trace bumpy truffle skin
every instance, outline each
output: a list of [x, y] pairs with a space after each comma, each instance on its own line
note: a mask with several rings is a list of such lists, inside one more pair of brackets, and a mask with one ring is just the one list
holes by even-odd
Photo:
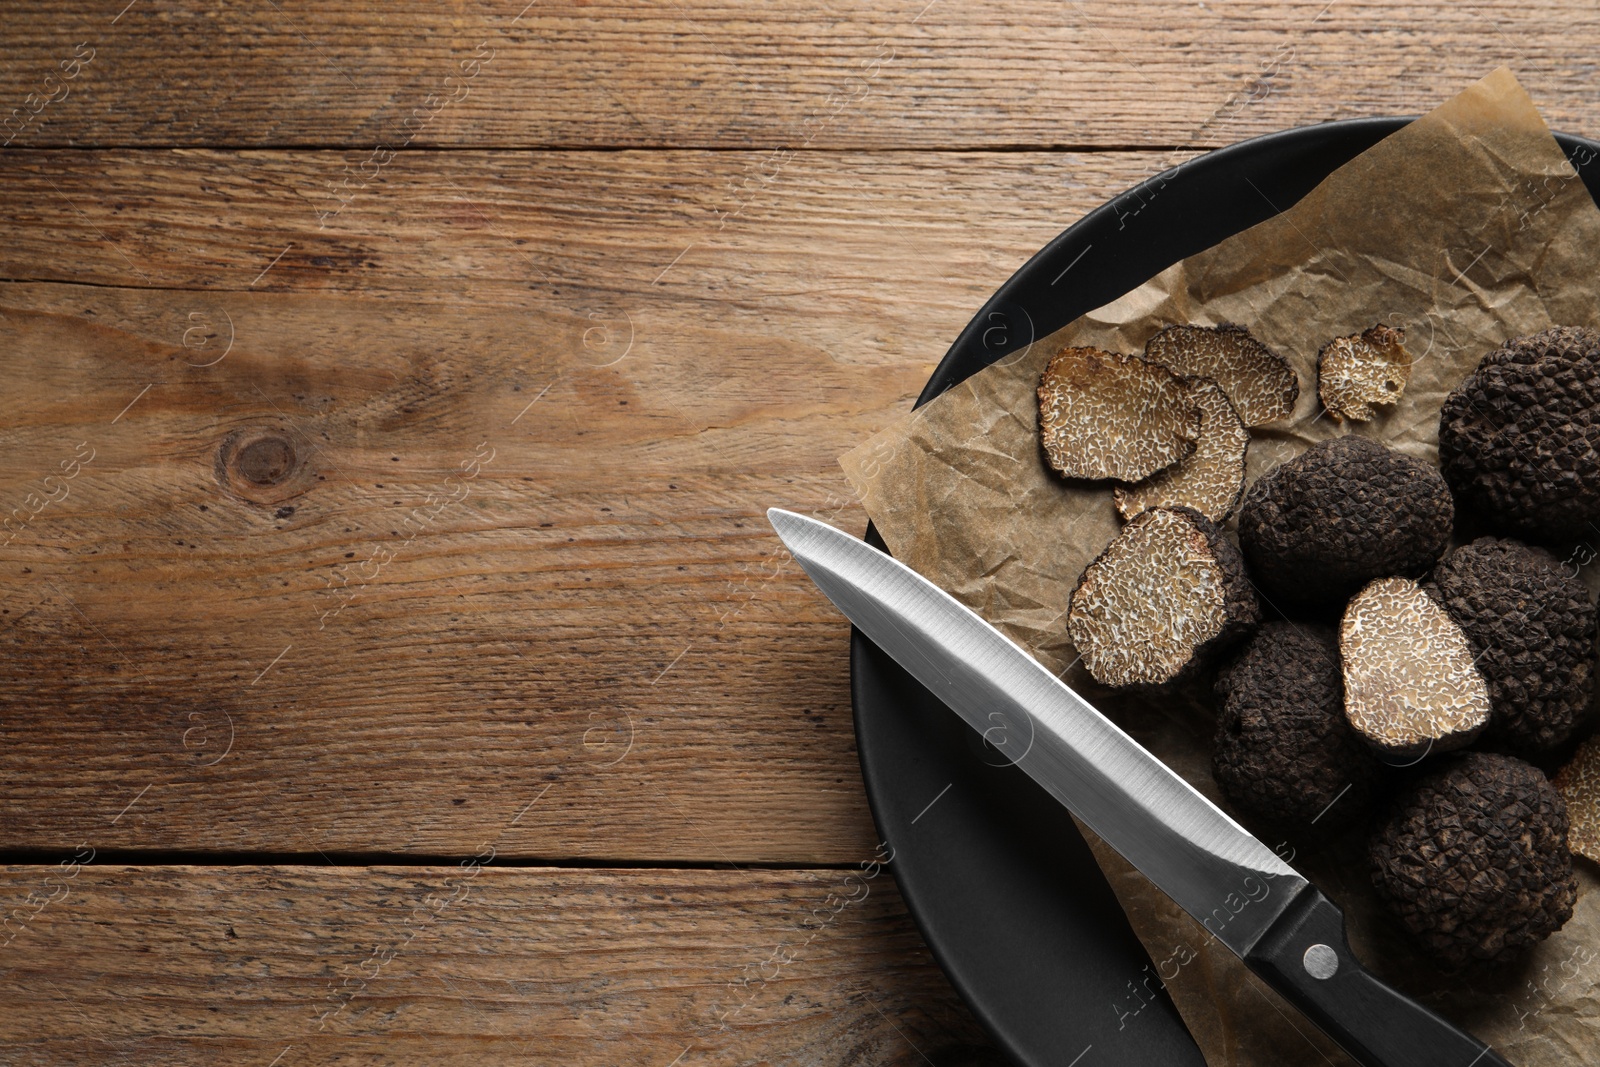
[[1391, 575], [1419, 576], [1442, 555], [1454, 522], [1453, 504], [1447, 487], [1436, 469], [1364, 437], [1344, 436], [1320, 443], [1259, 479], [1246, 492], [1239, 519], [1240, 543], [1252, 574], [1269, 599], [1280, 606], [1328, 606], [1345, 600], [1372, 578]]
[[1595, 535], [1590, 523], [1600, 524], [1600, 332], [1588, 328], [1560, 327], [1509, 340], [1488, 354], [1441, 406], [1439, 437], [1441, 466], [1461, 506], [1482, 517], [1488, 528], [1539, 542], [1566, 543]]
[[1275, 822], [1332, 830], [1351, 824], [1370, 812], [1382, 771], [1367, 745], [1351, 729], [1343, 713], [1343, 687], [1336, 639], [1330, 628], [1273, 621], [1265, 623], [1218, 678], [1214, 689], [1221, 705], [1213, 757], [1214, 776], [1227, 799], [1242, 810]]
[[1428, 586], [1472, 643], [1476, 663], [1489, 688], [1492, 710], [1490, 725], [1479, 739], [1479, 746], [1530, 758], [1540, 757], [1569, 740], [1587, 713], [1592, 693], [1596, 635], [1596, 610], [1583, 583], [1550, 553], [1509, 539], [1481, 538], [1448, 554], [1435, 568]]
[[1400, 800], [1369, 846], [1373, 881], [1389, 910], [1438, 958], [1456, 967], [1474, 960], [1505, 962], [1562, 927], [1571, 916], [1577, 889], [1567, 842], [1568, 814], [1559, 793], [1537, 768], [1509, 756], [1470, 752], [1417, 782]]

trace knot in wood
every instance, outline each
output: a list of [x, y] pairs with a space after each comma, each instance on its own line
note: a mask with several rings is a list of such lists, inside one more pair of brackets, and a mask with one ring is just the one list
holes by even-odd
[[282, 483], [292, 473], [296, 463], [296, 456], [293, 443], [284, 437], [268, 435], [252, 440], [238, 449], [234, 461], [234, 466], [239, 476], [258, 486], [273, 486]]
[[275, 504], [303, 492], [310, 485], [303, 458], [306, 452], [290, 433], [274, 428], [256, 428], [236, 430], [223, 439], [217, 453], [216, 470], [219, 483], [235, 494], [256, 503]]

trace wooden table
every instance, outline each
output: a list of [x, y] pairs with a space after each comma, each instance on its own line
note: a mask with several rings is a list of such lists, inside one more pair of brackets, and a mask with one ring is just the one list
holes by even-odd
[[1022, 261], [1078, 216], [1141, 179], [1207, 148], [1322, 119], [1423, 111], [1502, 62], [1517, 70], [1555, 128], [1600, 133], [1600, 11], [1576, 0], [1410, 4], [1376, 0], [1233, 3], [890, 2], [412, 3], [71, 2], [4, 5], [0, 141], [0, 447], [0, 782], [0, 1061], [9, 1064], [987, 1064], [1001, 1061], [932, 961], [887, 875], [852, 881], [879, 846], [864, 800], [851, 731], [844, 625], [779, 549], [762, 511], [780, 503], [859, 531], [866, 521], [834, 459], [904, 411], [961, 325]]

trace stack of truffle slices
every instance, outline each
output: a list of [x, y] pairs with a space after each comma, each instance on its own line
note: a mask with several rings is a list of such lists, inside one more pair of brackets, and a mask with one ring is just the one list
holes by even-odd
[[[1068, 603], [1068, 631], [1092, 677], [1111, 687], [1157, 687], [1192, 681], [1219, 664], [1213, 688], [1219, 706], [1212, 767], [1221, 793], [1239, 814], [1293, 831], [1366, 831], [1373, 885], [1393, 915], [1444, 966], [1512, 959], [1565, 924], [1577, 897], [1572, 851], [1600, 863], [1600, 740], [1591, 739], [1597, 610], [1578, 572], [1600, 542], [1600, 331], [1559, 328], [1502, 343], [1449, 395], [1440, 412], [1440, 469], [1358, 435], [1325, 440], [1260, 478], [1241, 496], [1244, 447], [1207, 447], [1207, 427], [1285, 419], [1299, 389], [1291, 368], [1262, 373], [1263, 361], [1235, 378], [1215, 366], [1199, 386], [1193, 365], [1173, 367], [1153, 340], [1142, 363], [1164, 363], [1176, 385], [1111, 353], [1069, 348], [1053, 359], [1040, 388], [1042, 442], [1051, 465], [1066, 476], [1143, 480], [1113, 490], [1126, 526], [1085, 571]], [[1066, 396], [1105, 386], [1109, 374], [1141, 382], [1134, 423], [1106, 410], [1097, 429], [1103, 453], [1138, 438], [1093, 474], [1058, 461], [1084, 403]], [[1386, 338], [1371, 331], [1323, 348], [1321, 398], [1340, 417], [1362, 419], [1361, 403], [1392, 401], [1399, 393], [1378, 376], [1357, 403], [1339, 411], [1330, 402], [1329, 349], [1363, 339], [1376, 350]], [[1176, 327], [1181, 340], [1207, 335], [1213, 350], [1246, 339], [1277, 358], [1238, 328]], [[1214, 475], [1236, 454], [1240, 481], [1230, 501]], [[1474, 539], [1451, 549], [1458, 509]], [[1238, 505], [1238, 549], [1219, 528]], [[1177, 466], [1144, 470], [1175, 450]], [[1201, 406], [1213, 390], [1232, 408]], [[1163, 407], [1169, 390], [1193, 401]], [[1249, 407], [1266, 394], [1279, 406]]]

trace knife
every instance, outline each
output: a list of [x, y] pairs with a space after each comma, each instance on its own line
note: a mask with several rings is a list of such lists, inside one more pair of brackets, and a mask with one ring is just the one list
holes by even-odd
[[1512, 1067], [1489, 1047], [1368, 973], [1349, 950], [1342, 911], [1304, 878], [1022, 649], [975, 613], [901, 562], [830, 525], [774, 507], [766, 514], [781, 540], [817, 586], [861, 631], [1125, 858], [1365, 1067]]

